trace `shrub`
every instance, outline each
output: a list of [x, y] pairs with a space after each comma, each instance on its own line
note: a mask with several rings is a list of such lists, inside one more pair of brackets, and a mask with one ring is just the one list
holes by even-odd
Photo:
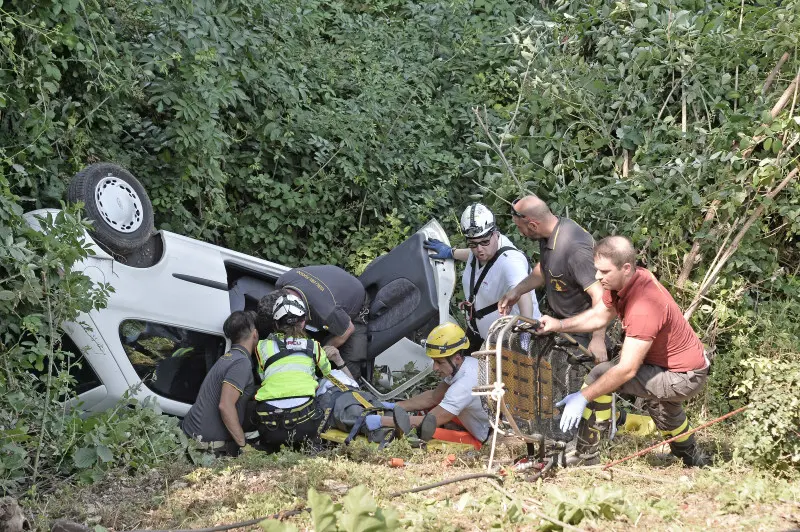
[[800, 363], [795, 352], [778, 358], [766, 358], [758, 355], [740, 362], [745, 369], [744, 376], [736, 392], [739, 397], [750, 405], [744, 414], [744, 420], [739, 423], [738, 440], [736, 446], [736, 454], [743, 459], [760, 467], [770, 469], [782, 474], [800, 471], [800, 398], [796, 392], [800, 387]]

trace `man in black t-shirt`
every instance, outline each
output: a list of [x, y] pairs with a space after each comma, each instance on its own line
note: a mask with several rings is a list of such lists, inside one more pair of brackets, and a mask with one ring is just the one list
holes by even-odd
[[[540, 247], [540, 260], [529, 275], [502, 298], [498, 305], [501, 314], [507, 314], [521, 295], [545, 285], [548, 303], [555, 317], [560, 319], [574, 316], [590, 308], [602, 300], [603, 290], [596, 278], [593, 254], [594, 242], [591, 235], [571, 219], [553, 215], [546, 203], [536, 196], [527, 196], [515, 201], [512, 207], [512, 217], [520, 233], [533, 240], [538, 240]], [[607, 361], [607, 351], [605, 343], [605, 328], [589, 334], [573, 334], [574, 338], [593, 353], [597, 362]]]
[[358, 279], [344, 270], [334, 265], [316, 265], [292, 269], [281, 276], [276, 283], [276, 287], [285, 289], [301, 297], [310, 311], [310, 317], [308, 324], [311, 328], [327, 332], [328, 336], [322, 341], [323, 345], [337, 348], [354, 378], [358, 380], [361, 374], [361, 363], [367, 360], [367, 331], [365, 318], [367, 305], [365, 289]]
[[243, 427], [247, 402], [252, 398], [255, 388], [251, 359], [251, 355], [258, 341], [254, 316], [249, 312], [235, 311], [226, 320], [223, 326], [224, 335], [231, 340], [232, 344], [230, 351], [218, 359], [204, 379], [195, 402], [181, 423], [181, 427], [188, 436], [199, 441], [201, 445], [216, 452], [235, 456], [246, 443]]

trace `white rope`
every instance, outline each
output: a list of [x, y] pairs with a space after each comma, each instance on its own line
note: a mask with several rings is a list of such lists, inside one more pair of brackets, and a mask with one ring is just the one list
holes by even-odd
[[493, 433], [489, 459], [487, 467], [487, 471], [491, 471], [497, 442], [497, 437], [499, 430], [499, 424], [501, 408], [502, 403], [505, 391], [503, 383], [495, 381], [493, 388], [490, 394], [490, 398], [496, 402], [496, 412], [495, 421], [493, 425]]

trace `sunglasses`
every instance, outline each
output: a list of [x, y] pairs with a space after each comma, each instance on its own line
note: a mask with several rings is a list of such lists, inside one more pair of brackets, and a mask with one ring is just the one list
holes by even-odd
[[511, 204], [511, 213], [512, 217], [520, 218], [524, 220], [529, 223], [537, 223], [528, 216], [521, 213], [516, 210], [514, 206], [520, 201], [520, 198], [516, 198]]
[[490, 235], [489, 237], [483, 240], [477, 241], [468, 241], [467, 243], [467, 247], [471, 249], [472, 249], [476, 248], [480, 246], [482, 247], [486, 247], [490, 245], [492, 238]]
[[520, 201], [520, 198], [516, 198], [511, 204], [511, 215], [515, 217], [525, 218], [527, 217], [523, 214], [517, 211], [516, 210], [514, 206]]

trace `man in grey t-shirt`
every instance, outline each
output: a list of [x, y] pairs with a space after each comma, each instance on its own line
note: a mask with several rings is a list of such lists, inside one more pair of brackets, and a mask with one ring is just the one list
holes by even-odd
[[243, 428], [246, 406], [255, 391], [254, 377], [252, 369], [251, 354], [258, 341], [258, 335], [253, 314], [241, 311], [235, 311], [227, 318], [223, 326], [223, 332], [232, 342], [231, 350], [217, 360], [204, 379], [195, 402], [181, 423], [182, 430], [190, 437], [198, 440], [204, 445], [218, 453], [236, 456], [246, 443]]
[[[533, 240], [538, 240], [540, 247], [540, 259], [530, 274], [502, 298], [498, 304], [499, 313], [506, 316], [521, 295], [543, 286], [546, 290], [547, 300], [556, 318], [567, 318], [577, 315], [602, 301], [603, 288], [596, 279], [593, 254], [594, 241], [590, 234], [569, 218], [555, 216], [541, 199], [535, 196], [527, 196], [513, 202], [512, 209], [513, 220], [521, 234]], [[590, 334], [574, 334], [575, 339], [590, 350], [598, 363], [608, 360], [605, 342], [605, 327]]]
[[367, 328], [363, 311], [366, 303], [366, 290], [358, 279], [344, 270], [334, 265], [316, 265], [292, 269], [284, 274], [276, 281], [276, 287], [285, 289], [302, 298], [310, 312], [308, 325], [329, 334], [322, 342], [324, 346], [332, 346], [338, 349], [350, 372], [357, 381], [361, 374], [361, 363], [367, 360]]

